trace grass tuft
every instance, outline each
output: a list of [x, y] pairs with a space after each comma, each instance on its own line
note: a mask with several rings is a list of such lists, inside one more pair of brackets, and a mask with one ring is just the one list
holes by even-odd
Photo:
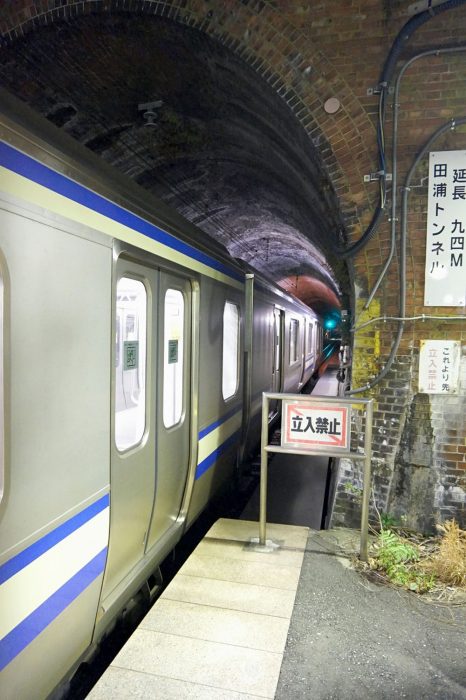
[[369, 568], [383, 578], [393, 584], [418, 593], [446, 590], [447, 587], [452, 587], [459, 592], [460, 589], [466, 590], [466, 532], [459, 527], [454, 519], [437, 526], [440, 536], [433, 538], [424, 538], [418, 534], [395, 527], [385, 528], [380, 520], [380, 531], [372, 547]]
[[428, 572], [434, 575], [436, 579], [447, 585], [451, 585], [459, 587], [466, 587], [466, 532], [460, 528], [454, 519], [445, 522], [443, 525], [438, 525], [437, 528], [442, 536], [437, 551], [432, 554], [423, 564], [423, 569]]

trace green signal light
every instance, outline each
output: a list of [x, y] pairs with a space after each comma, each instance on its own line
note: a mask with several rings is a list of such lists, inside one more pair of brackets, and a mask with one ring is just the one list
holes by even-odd
[[337, 324], [337, 323], [334, 319], [330, 318], [331, 319], [326, 319], [324, 322], [324, 328], [327, 330], [331, 330], [335, 328]]

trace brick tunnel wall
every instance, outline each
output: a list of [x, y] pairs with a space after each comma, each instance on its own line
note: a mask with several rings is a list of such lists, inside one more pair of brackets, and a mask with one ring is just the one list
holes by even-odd
[[[33, 31], [42, 24], [93, 12], [150, 13], [198, 28], [241, 56], [286, 102], [318, 148], [324, 168], [337, 194], [349, 241], [356, 241], [369, 223], [377, 198], [377, 183], [364, 183], [364, 176], [378, 169], [376, 142], [377, 97], [367, 92], [376, 85], [392, 42], [407, 19], [405, 0], [326, 0], [318, 3], [295, 0], [227, 0], [221, 3], [201, 0], [162, 2], [151, 0], [13, 0], [0, 8], [0, 31], [6, 44]], [[374, 502], [380, 511], [391, 512], [412, 527], [429, 530], [436, 520], [455, 516], [464, 526], [466, 517], [465, 322], [435, 319], [407, 322], [393, 366], [379, 386], [359, 396], [375, 398], [373, 454], [374, 478]], [[401, 184], [416, 154], [434, 130], [451, 117], [465, 115], [466, 53], [420, 59], [406, 72], [400, 93], [398, 180]], [[381, 316], [399, 316], [398, 255], [368, 310], [361, 311], [390, 248], [390, 226], [386, 215], [376, 236], [350, 264], [354, 285], [353, 312], [357, 323]], [[407, 287], [406, 316], [425, 314], [436, 316], [462, 315], [464, 307], [423, 307], [427, 202], [426, 161], [415, 176], [409, 202], [406, 283]], [[463, 351], [461, 390], [457, 396], [430, 395], [418, 392], [419, 343], [425, 339], [461, 340]], [[393, 322], [377, 321], [354, 334], [353, 361], [353, 386], [362, 386], [384, 366], [397, 327]], [[460, 43], [466, 34], [466, 5], [431, 19], [415, 33], [402, 54], [399, 65], [421, 50]], [[361, 475], [358, 463], [343, 459], [337, 488], [333, 524], [355, 525], [359, 522]], [[441, 137], [432, 150], [466, 149], [466, 134], [461, 129]], [[390, 153], [392, 116], [389, 102], [386, 124], [387, 153]], [[323, 105], [332, 97], [339, 99], [340, 109], [329, 115]]]

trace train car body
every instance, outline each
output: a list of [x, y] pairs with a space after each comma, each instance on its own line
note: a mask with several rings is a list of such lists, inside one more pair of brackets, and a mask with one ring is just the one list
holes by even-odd
[[131, 598], [150, 583], [156, 568], [223, 485], [232, 479], [239, 456], [249, 452], [260, 437], [261, 393], [269, 390], [298, 391], [312, 374], [321, 339], [319, 321], [309, 309], [229, 258], [225, 250], [192, 226], [45, 123], [38, 122], [5, 96], [5, 109], [0, 118], [1, 141], [0, 152], [0, 431], [3, 439], [0, 460], [0, 684], [2, 699], [48, 698], [98, 643]]

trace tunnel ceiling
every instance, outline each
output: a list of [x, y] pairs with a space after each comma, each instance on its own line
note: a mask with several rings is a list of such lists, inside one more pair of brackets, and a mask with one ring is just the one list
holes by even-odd
[[[338, 262], [332, 257], [329, 245], [339, 227], [336, 200], [312, 143], [285, 102], [239, 57], [198, 30], [155, 17], [97, 14], [40, 27], [2, 50], [0, 65], [0, 81], [3, 86], [135, 181], [168, 203], [210, 235], [221, 241], [235, 258], [241, 258], [304, 299], [323, 314], [338, 303]], [[160, 101], [152, 117], [141, 105]]]

